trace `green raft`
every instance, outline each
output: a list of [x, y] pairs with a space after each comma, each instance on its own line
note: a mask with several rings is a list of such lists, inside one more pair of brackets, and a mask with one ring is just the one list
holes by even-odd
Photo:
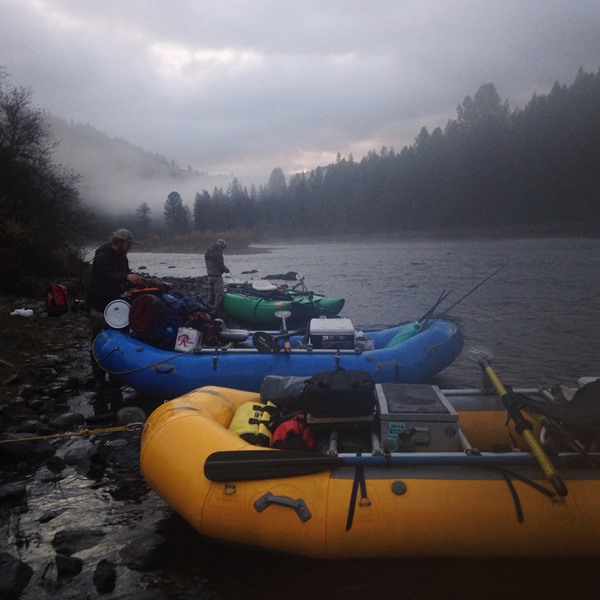
[[289, 311], [290, 315], [287, 319], [287, 324], [292, 327], [304, 326], [311, 318], [326, 317], [333, 317], [339, 314], [345, 303], [345, 299], [328, 297], [307, 290], [299, 291], [292, 291], [281, 289], [267, 281], [258, 280], [251, 283], [229, 284], [226, 289], [224, 304], [224, 312], [234, 320], [264, 328], [280, 328], [281, 318], [274, 315], [281, 310]]

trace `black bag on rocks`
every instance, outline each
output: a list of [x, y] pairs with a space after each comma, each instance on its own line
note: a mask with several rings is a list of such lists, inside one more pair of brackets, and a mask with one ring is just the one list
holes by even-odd
[[304, 388], [302, 404], [305, 411], [314, 417], [330, 417], [334, 418], [368, 416], [373, 414], [376, 402], [375, 393], [375, 384], [369, 372], [364, 370], [347, 370], [339, 368], [334, 371], [323, 371], [317, 373], [307, 380]]

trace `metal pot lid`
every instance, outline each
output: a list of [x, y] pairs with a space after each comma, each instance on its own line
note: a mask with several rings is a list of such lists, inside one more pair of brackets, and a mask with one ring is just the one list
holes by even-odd
[[126, 300], [117, 299], [109, 303], [105, 308], [104, 315], [105, 320], [109, 326], [116, 329], [120, 329], [128, 326], [129, 322], [129, 317], [130, 305]]

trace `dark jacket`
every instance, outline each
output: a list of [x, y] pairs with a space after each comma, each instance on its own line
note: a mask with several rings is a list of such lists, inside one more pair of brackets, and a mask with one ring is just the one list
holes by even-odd
[[111, 243], [107, 242], [96, 250], [92, 266], [92, 271], [90, 285], [90, 291], [87, 299], [89, 307], [103, 312], [108, 303], [120, 297], [124, 289], [124, 285], [127, 280], [127, 275], [131, 272], [129, 265], [127, 256], [116, 252], [112, 247]]
[[225, 265], [222, 251], [220, 247], [216, 246], [212, 246], [205, 254], [205, 259], [207, 271], [207, 275], [210, 277], [216, 277], [220, 276], [224, 273], [229, 272], [229, 270]]

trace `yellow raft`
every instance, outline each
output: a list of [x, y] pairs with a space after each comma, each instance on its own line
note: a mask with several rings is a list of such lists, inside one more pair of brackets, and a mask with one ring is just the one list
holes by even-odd
[[[324, 452], [298, 453], [314, 473], [303, 474], [290, 452], [252, 446], [227, 429], [237, 409], [246, 402], [260, 402], [260, 394], [218, 387], [204, 387], [159, 406], [146, 421], [141, 444], [141, 467], [148, 484], [201, 535], [231, 543], [317, 558], [456, 556], [600, 556], [600, 475], [598, 455], [570, 443], [565, 449], [550, 438], [549, 429], [538, 424], [531, 431], [555, 469], [563, 489], [556, 490], [512, 422], [508, 424], [506, 406], [492, 390], [441, 390], [435, 386], [377, 385], [378, 407], [372, 418], [314, 419], [311, 426], [320, 440], [328, 444]], [[273, 469], [289, 465], [289, 476], [272, 477]], [[359, 439], [369, 439], [369, 447], [359, 450], [352, 446]], [[409, 397], [409, 411], [397, 411], [397, 403]], [[534, 388], [523, 391], [535, 397], [549, 392]], [[335, 455], [329, 468], [326, 450]], [[430, 409], [436, 403], [444, 406], [440, 412]], [[277, 457], [283, 457], [282, 465], [273, 462]], [[531, 422], [532, 410], [524, 416]], [[245, 456], [259, 460], [246, 462]]]

